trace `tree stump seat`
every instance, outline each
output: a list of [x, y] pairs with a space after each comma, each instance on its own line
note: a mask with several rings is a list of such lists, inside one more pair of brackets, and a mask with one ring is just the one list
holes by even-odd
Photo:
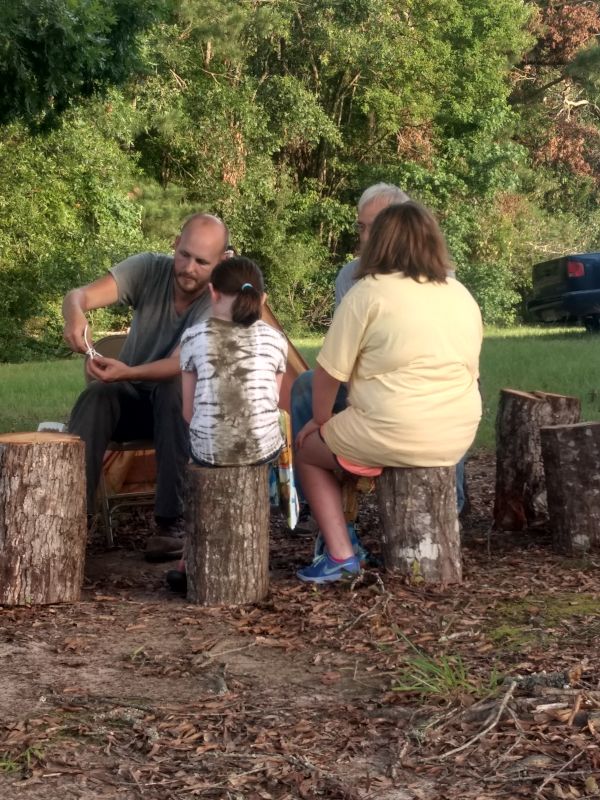
[[78, 602], [83, 576], [87, 531], [86, 516], [84, 443], [76, 436], [60, 433], [35, 432], [0, 435], [0, 605], [12, 606]]
[[381, 526], [382, 557], [385, 568], [430, 583], [460, 583], [462, 579], [462, 565], [459, 527], [456, 497], [455, 466], [445, 467], [407, 468], [386, 468], [377, 480], [377, 492]]
[[581, 406], [579, 398], [544, 392], [527, 392], [510, 389], [501, 390], [496, 422], [496, 474], [494, 516], [494, 527], [499, 530], [519, 531], [529, 527], [544, 525], [548, 519], [548, 505], [541, 446], [540, 429], [546, 426], [578, 423], [580, 418]]
[[259, 602], [267, 595], [269, 584], [269, 537], [270, 507], [268, 489], [268, 465], [211, 468], [189, 464], [186, 473], [186, 545], [187, 599], [193, 603], [210, 606]]
[[598, 548], [600, 544], [600, 422], [584, 422], [576, 424], [541, 427], [541, 444], [548, 498], [549, 521], [552, 534], [553, 550], [573, 556], [585, 556], [590, 549]]

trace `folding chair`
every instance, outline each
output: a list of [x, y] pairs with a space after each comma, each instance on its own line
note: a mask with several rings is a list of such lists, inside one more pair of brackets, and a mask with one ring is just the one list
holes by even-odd
[[[108, 548], [114, 545], [113, 527], [114, 513], [125, 507], [153, 505], [155, 496], [156, 469], [154, 455], [154, 442], [150, 439], [121, 442], [112, 441], [108, 444], [104, 459], [97, 496]], [[110, 358], [118, 358], [126, 338], [126, 333], [115, 333], [103, 337], [94, 343], [94, 348], [100, 355]], [[92, 380], [85, 370], [85, 376], [88, 383]]]

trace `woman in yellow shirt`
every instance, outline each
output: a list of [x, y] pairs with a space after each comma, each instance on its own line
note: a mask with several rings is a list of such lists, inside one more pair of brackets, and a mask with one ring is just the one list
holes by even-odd
[[[376, 218], [357, 271], [357, 281], [337, 309], [317, 360], [313, 386], [313, 419], [297, 434], [297, 469], [303, 490], [326, 543], [325, 553], [297, 574], [301, 580], [322, 583], [338, 580], [345, 572], [356, 573], [360, 568], [349, 539], [343, 513], [338, 473], [341, 468], [362, 474], [381, 467], [448, 466], [458, 463], [473, 441], [482, 410], [478, 384], [478, 363], [482, 337], [481, 312], [466, 287], [447, 275], [451, 265], [444, 238], [432, 213], [413, 201], [385, 208]], [[349, 383], [349, 407], [333, 417], [333, 404], [341, 381]]]

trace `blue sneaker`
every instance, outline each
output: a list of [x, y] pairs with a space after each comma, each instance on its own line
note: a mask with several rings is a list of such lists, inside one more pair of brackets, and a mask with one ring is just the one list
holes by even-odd
[[[355, 555], [361, 563], [371, 563], [372, 559], [369, 553], [362, 543], [359, 537], [353, 522], [347, 522], [348, 533]], [[316, 538], [313, 555], [314, 560], [325, 553], [325, 543], [322, 535], [319, 531]]]
[[359, 574], [361, 570], [360, 563], [357, 557], [353, 556], [342, 562], [337, 562], [332, 559], [327, 552], [325, 552], [315, 559], [312, 564], [297, 571], [297, 577], [304, 582], [311, 582], [319, 584], [338, 581], [346, 577], [355, 576]]

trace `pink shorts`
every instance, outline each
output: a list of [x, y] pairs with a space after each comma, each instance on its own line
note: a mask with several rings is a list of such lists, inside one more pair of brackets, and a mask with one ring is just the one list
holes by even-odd
[[[354, 463], [339, 455], [333, 454], [339, 465], [346, 471], [352, 474], [362, 477], [377, 477], [383, 472], [383, 467], [372, 467]], [[327, 444], [322, 434], [322, 425], [318, 432], [320, 439], [325, 445]]]
[[347, 460], [342, 456], [336, 455], [335, 458], [341, 467], [348, 472], [363, 477], [377, 477], [382, 473], [383, 469], [382, 467], [375, 467], [356, 464]]

